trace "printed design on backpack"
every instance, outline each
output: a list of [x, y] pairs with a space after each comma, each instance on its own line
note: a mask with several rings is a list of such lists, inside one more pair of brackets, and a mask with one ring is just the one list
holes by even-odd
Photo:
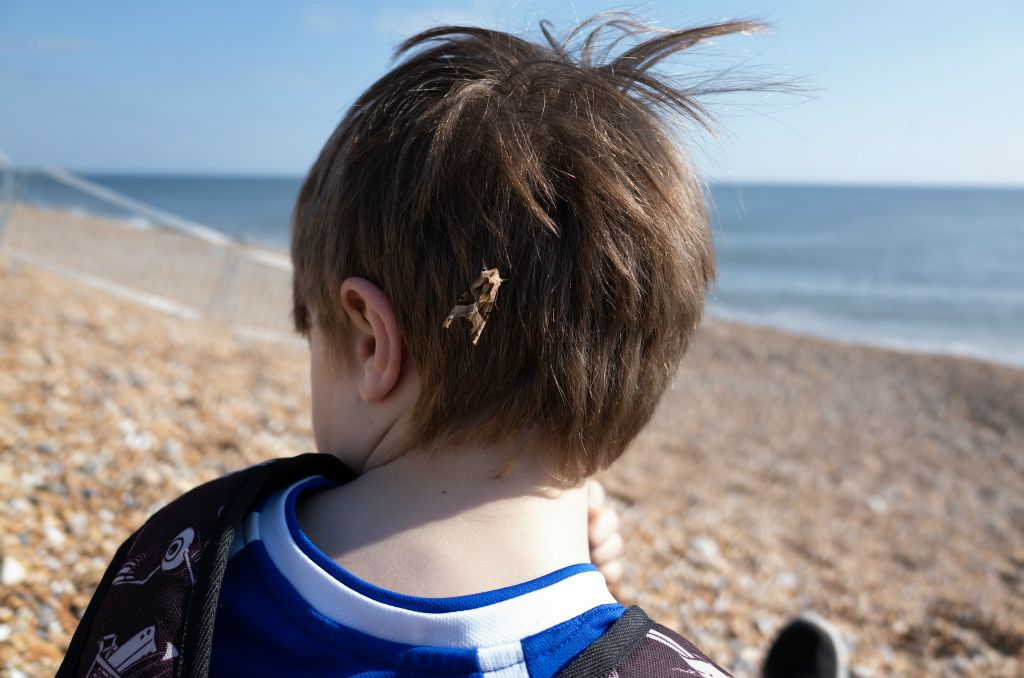
[[[97, 653], [87, 673], [87, 678], [121, 678], [134, 675], [150, 674], [160, 663], [177, 658], [180, 654], [173, 643], [168, 640], [162, 654], [156, 643], [157, 624], [146, 627], [122, 643], [118, 643], [116, 633], [107, 634], [98, 641]], [[197, 531], [191, 526], [181, 531], [166, 544], [161, 557], [156, 555], [160, 552], [152, 547], [126, 561], [111, 582], [111, 586], [141, 586], [146, 584], [158, 574], [176, 576], [187, 575], [189, 588], [194, 587], [196, 580], [193, 563], [202, 552], [201, 542], [197, 542]]]
[[141, 675], [154, 667], [157, 663], [178, 657], [178, 651], [169, 641], [161, 656], [155, 642], [156, 626], [148, 626], [122, 644], [117, 643], [116, 634], [110, 634], [100, 639], [97, 655], [86, 674], [87, 678], [124, 678], [134, 675]]
[[[118, 571], [111, 583], [112, 587], [144, 586], [153, 579], [153, 585], [162, 588], [170, 586], [183, 590], [194, 589], [196, 578], [194, 563], [199, 561], [204, 549], [197, 530], [193, 527], [186, 527], [170, 540], [153, 545], [130, 557]], [[157, 635], [167, 637], [158, 628], [159, 623], [168, 621], [159, 617], [152, 623], [122, 643], [118, 643], [116, 632], [105, 635], [97, 641], [97, 653], [86, 674], [86, 678], [127, 678], [131, 676], [165, 675], [174, 659], [178, 658], [180, 653], [173, 642], [166, 640], [162, 650], [157, 645]], [[171, 580], [160, 582], [169, 576]]]
[[692, 678], [730, 678], [729, 674], [724, 673], [707, 658], [691, 647], [687, 647], [655, 627], [648, 632], [647, 637], [674, 651], [689, 669], [688, 673], [685, 668], [673, 668], [680, 676], [692, 676]]
[[141, 585], [146, 583], [158, 572], [173, 573], [184, 566], [192, 585], [196, 584], [192, 560], [198, 555], [189, 553], [196, 539], [196, 531], [191, 527], [184, 530], [171, 540], [164, 552], [161, 562], [156, 564], [144, 575], [139, 572], [143, 566], [141, 561], [148, 560], [148, 553], [141, 554], [128, 560], [120, 569], [112, 582], [112, 586], [129, 585]]

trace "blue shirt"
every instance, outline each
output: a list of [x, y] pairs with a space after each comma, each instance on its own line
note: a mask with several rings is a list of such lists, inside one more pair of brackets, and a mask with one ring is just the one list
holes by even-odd
[[570, 566], [522, 584], [477, 594], [446, 598], [429, 598], [404, 595], [375, 586], [346, 571], [315, 546], [301, 530], [294, 511], [298, 495], [331, 485], [325, 478], [308, 478], [268, 497], [257, 511], [250, 514], [234, 544], [222, 587], [215, 627], [210, 676], [265, 675], [340, 676], [484, 676], [488, 678], [549, 678], [598, 637], [625, 611], [609, 592], [602, 576], [591, 563]]

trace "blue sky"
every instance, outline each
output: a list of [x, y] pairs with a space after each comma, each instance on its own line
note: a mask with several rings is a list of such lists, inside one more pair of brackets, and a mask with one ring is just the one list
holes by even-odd
[[809, 97], [761, 93], [721, 102], [717, 109], [725, 135], [696, 142], [698, 163], [713, 179], [742, 181], [1024, 185], [1024, 2], [753, 2], [749, 0], [706, 2], [661, 1], [623, 6], [589, 1], [461, 0], [361, 2], [40, 2], [0, 0], [0, 147], [21, 166], [56, 165], [78, 170], [296, 175], [304, 172], [350, 102], [388, 67], [393, 46], [410, 33], [438, 22], [470, 22], [519, 32], [534, 31], [538, 19], [551, 18], [559, 27], [603, 9], [626, 7], [666, 27], [726, 18], [759, 16], [774, 26], [769, 34], [726, 39], [672, 65], [674, 70], [738, 63], [804, 81], [815, 89]]

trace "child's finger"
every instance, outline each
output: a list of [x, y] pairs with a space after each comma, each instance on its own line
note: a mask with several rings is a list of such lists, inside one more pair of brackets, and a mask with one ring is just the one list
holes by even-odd
[[606, 494], [602, 484], [598, 481], [590, 478], [587, 482], [588, 496], [588, 510], [592, 513], [601, 509], [605, 504]]
[[615, 560], [602, 565], [598, 565], [598, 571], [602, 574], [609, 585], [614, 585], [618, 583], [622, 580], [624, 572], [621, 560]]
[[606, 541], [618, 532], [619, 526], [619, 517], [617, 511], [611, 508], [606, 507], [591, 513], [589, 523], [589, 540], [592, 547], [596, 547]]
[[623, 541], [620, 534], [614, 532], [611, 537], [599, 544], [593, 547], [591, 551], [591, 559], [594, 564], [599, 566], [610, 563], [620, 558], [623, 551]]

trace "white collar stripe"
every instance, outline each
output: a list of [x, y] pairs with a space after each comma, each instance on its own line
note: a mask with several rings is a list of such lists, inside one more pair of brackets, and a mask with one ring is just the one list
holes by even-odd
[[509, 644], [491, 647], [480, 648], [477, 653], [479, 667], [482, 672], [488, 672], [499, 671], [524, 661], [524, 655], [522, 644], [517, 641]]
[[482, 678], [531, 678], [525, 662], [521, 662], [495, 671], [489, 671], [481, 673]]

